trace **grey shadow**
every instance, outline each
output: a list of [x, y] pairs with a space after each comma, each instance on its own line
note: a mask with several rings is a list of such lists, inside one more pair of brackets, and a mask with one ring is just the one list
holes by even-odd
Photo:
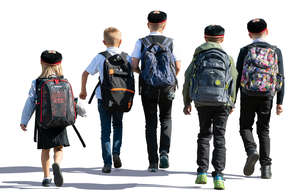
[[[64, 172], [71, 173], [82, 173], [94, 175], [110, 176], [131, 177], [151, 177], [166, 176], [176, 174], [192, 175], [196, 176], [196, 172], [178, 171], [159, 170], [158, 172], [153, 173], [149, 172], [146, 170], [142, 170], [120, 169], [112, 169], [112, 171], [110, 174], [106, 174], [101, 172], [102, 167], [95, 167], [85, 168], [79, 167], [75, 167], [73, 168], [62, 168], [63, 173]], [[13, 166], [11, 167], [0, 167], [0, 174], [21, 173], [43, 172], [41, 167], [23, 166]], [[260, 178], [258, 177], [251, 177], [240, 175], [228, 174], [224, 174], [224, 179], [234, 179], [255, 178]], [[207, 176], [211, 177], [211, 173]]]
[[[184, 189], [198, 189], [213, 190], [213, 188], [203, 188], [199, 186], [175, 186], [169, 185], [149, 184], [130, 183], [118, 184], [107, 184], [87, 183], [67, 183], [62, 187], [72, 187], [77, 189], [90, 190], [121, 190], [130, 188], [143, 187], [163, 188]], [[11, 184], [15, 184], [13, 185], [6, 185], [0, 186], [0, 189], [50, 189], [48, 188], [55, 189], [60, 189], [56, 187], [55, 187], [53, 183], [51, 187], [42, 187], [40, 182], [24, 181], [5, 181], [2, 183]]]

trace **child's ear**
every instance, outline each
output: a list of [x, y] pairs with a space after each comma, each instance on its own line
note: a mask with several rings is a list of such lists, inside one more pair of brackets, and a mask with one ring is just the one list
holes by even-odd
[[164, 22], [162, 28], [162, 32], [164, 30], [166, 26], [166, 22]]
[[119, 46], [120, 48], [120, 46], [122, 42], [122, 38], [119, 42], [118, 48]]
[[265, 31], [265, 35], [268, 35], [269, 33], [267, 28]]
[[150, 25], [148, 21], [147, 26], [150, 30]]
[[105, 40], [102, 41], [104, 45], [107, 45]]
[[252, 34], [250, 33], [248, 34], [251, 39], [253, 38]]

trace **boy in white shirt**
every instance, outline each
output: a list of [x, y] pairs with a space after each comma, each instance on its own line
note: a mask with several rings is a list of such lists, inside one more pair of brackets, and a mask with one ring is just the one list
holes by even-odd
[[[98, 100], [98, 110], [100, 115], [101, 125], [101, 137], [102, 155], [104, 162], [104, 166], [102, 170], [103, 173], [110, 173], [112, 164], [112, 153], [113, 155], [114, 168], [120, 168], [122, 165], [119, 155], [122, 142], [122, 135], [123, 127], [122, 122], [123, 116], [123, 112], [113, 111], [112, 113], [104, 108], [103, 102], [101, 94], [101, 86], [99, 85], [96, 90], [96, 97]], [[86, 89], [86, 85], [89, 74], [93, 75], [99, 72], [99, 78], [102, 84], [103, 78], [103, 65], [104, 67], [106, 57], [101, 53], [96, 55], [90, 64], [82, 74], [82, 79], [81, 92], [79, 96], [82, 99], [86, 99], [87, 93]], [[118, 29], [113, 27], [110, 27], [104, 30], [104, 38], [103, 42], [107, 49], [105, 52], [111, 55], [120, 54], [123, 52], [119, 48], [122, 41], [121, 38], [121, 33]], [[113, 146], [111, 151], [110, 137], [111, 131], [111, 123], [113, 127]], [[127, 56], [127, 60], [129, 61], [131, 57]]]

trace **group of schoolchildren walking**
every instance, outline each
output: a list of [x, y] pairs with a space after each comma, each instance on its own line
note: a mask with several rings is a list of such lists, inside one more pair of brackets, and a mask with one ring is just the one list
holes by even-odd
[[[222, 49], [221, 44], [224, 40], [224, 28], [218, 25], [210, 25], [205, 28], [204, 33], [205, 42], [195, 49], [192, 61], [186, 70], [182, 93], [184, 102], [183, 114], [190, 115], [192, 109], [191, 102], [194, 101], [198, 114], [200, 126], [200, 131], [198, 135], [197, 162], [198, 166], [195, 184], [206, 184], [209, 165], [210, 141], [213, 135], [213, 143], [212, 164], [214, 168], [212, 175], [215, 189], [225, 189], [223, 175], [226, 159], [225, 136], [227, 119], [234, 109], [238, 90], [241, 89], [240, 102], [240, 134], [242, 138], [247, 156], [244, 168], [244, 175], [249, 176], [253, 174], [256, 163], [259, 159], [261, 166], [261, 178], [271, 179], [271, 167], [269, 127], [273, 98], [277, 93], [276, 114], [282, 113], [282, 105], [284, 94], [284, 79], [282, 55], [280, 49], [266, 42], [265, 39], [268, 34], [267, 23], [262, 19], [252, 19], [247, 25], [249, 35], [253, 42], [240, 50], [236, 66], [232, 58]], [[103, 43], [107, 47], [106, 51], [97, 54], [82, 74], [82, 80], [80, 98], [85, 100], [87, 96], [86, 87], [88, 76], [99, 73], [99, 82], [94, 90], [98, 103], [101, 125], [101, 142], [104, 165], [102, 169], [102, 173], [111, 173], [112, 163], [116, 169], [121, 167], [120, 150], [122, 143], [122, 134], [123, 128], [122, 121], [124, 112], [128, 112], [131, 108], [135, 91], [133, 72], [139, 73], [139, 83], [138, 90], [141, 97], [146, 123], [146, 138], [149, 164], [148, 171], [153, 172], [169, 167], [169, 152], [172, 128], [172, 104], [178, 84], [176, 77], [180, 71], [181, 61], [176, 52], [178, 45], [171, 39], [162, 34], [166, 26], [167, 14], [161, 11], [153, 11], [148, 14], [148, 27], [151, 33], [144, 38], [138, 39], [131, 57], [119, 49], [122, 40], [120, 31], [112, 27], [105, 29]], [[59, 165], [62, 159], [63, 147], [69, 146], [66, 129], [68, 125], [74, 125], [77, 115], [81, 115], [82, 109], [74, 99], [71, 86], [63, 76], [61, 65], [62, 56], [58, 51], [48, 50], [41, 54], [42, 74], [33, 82], [22, 114], [21, 127], [24, 131], [34, 111], [36, 111], [35, 127], [37, 135], [38, 149], [42, 149], [41, 160], [44, 173], [43, 186], [51, 186], [49, 150], [54, 147], [54, 161], [53, 166], [54, 182], [56, 186], [63, 186], [63, 176]], [[257, 115], [257, 132], [259, 140], [259, 151], [252, 134], [255, 115]], [[157, 141], [158, 108], [161, 131], [159, 149]], [[111, 125], [113, 129], [113, 144], [110, 143]]]

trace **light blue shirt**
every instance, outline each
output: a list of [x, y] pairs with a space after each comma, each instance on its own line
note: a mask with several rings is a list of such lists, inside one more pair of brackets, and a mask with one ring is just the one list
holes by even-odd
[[260, 42], [266, 42], [264, 38], [258, 38], [254, 40], [253, 39], [253, 43]]
[[27, 126], [27, 125], [29, 121], [32, 116], [33, 112], [34, 114], [36, 104], [35, 103], [37, 98], [36, 91], [36, 80], [32, 81], [31, 87], [29, 91], [28, 97], [25, 103], [22, 114], [21, 120], [21, 124]]
[[[99, 73], [100, 79], [102, 83], [103, 79], [103, 66], [105, 61], [105, 57], [103, 55], [99, 54], [97, 55], [96, 55], [86, 69], [86, 73], [87, 72], [92, 75], [94, 75], [97, 73]], [[120, 54], [123, 52], [118, 48], [114, 47], [110, 47], [105, 51], [108, 51], [111, 55]], [[100, 85], [96, 90], [96, 98], [101, 99], [102, 99]], [[128, 62], [131, 62], [131, 58], [128, 56], [127, 58]]]
[[[138, 59], [141, 59], [141, 52], [142, 44], [141, 39], [138, 39], [136, 43], [133, 51], [131, 56]], [[180, 61], [180, 60], [178, 53], [179, 50], [176, 48], [176, 44], [174, 44], [174, 39], [173, 42], [173, 52], [172, 52], [175, 59], [175, 61]], [[150, 35], [157, 36], [162, 35], [162, 33], [158, 32], [150, 32], [149, 36]]]

